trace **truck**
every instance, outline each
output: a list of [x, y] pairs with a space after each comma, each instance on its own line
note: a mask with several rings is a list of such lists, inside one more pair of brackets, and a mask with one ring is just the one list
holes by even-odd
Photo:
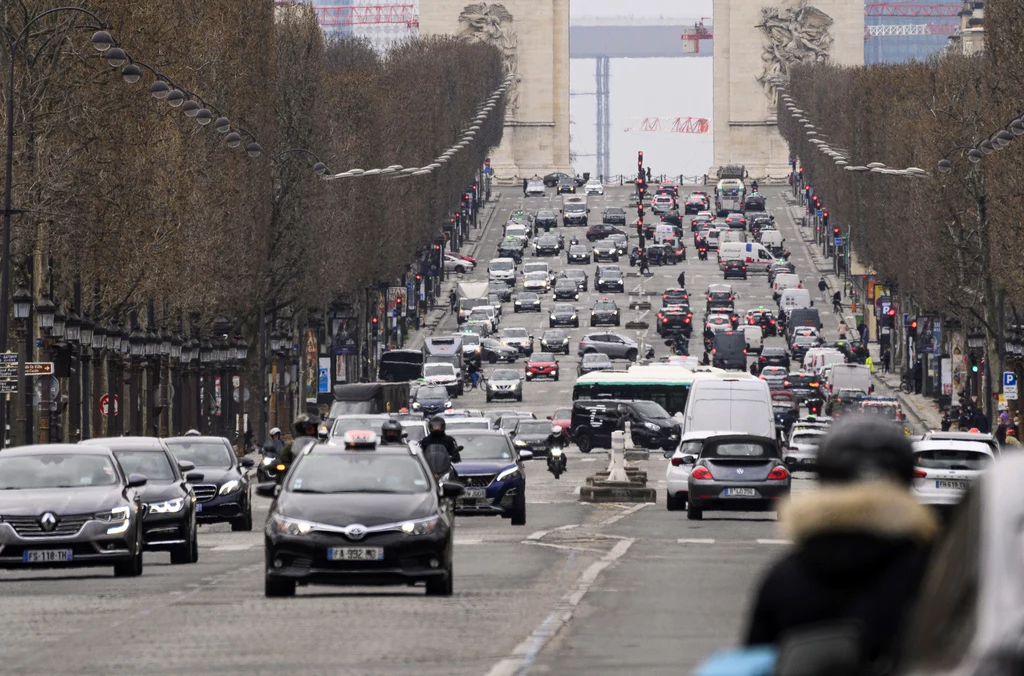
[[376, 382], [372, 383], [344, 384], [335, 385], [333, 389], [334, 399], [327, 418], [333, 419], [341, 415], [356, 414], [377, 414], [396, 413], [409, 405], [410, 393], [410, 382]]
[[459, 324], [465, 322], [474, 307], [488, 304], [488, 283], [484, 282], [458, 282], [456, 289], [458, 308], [458, 315], [457, 320]]
[[715, 204], [717, 217], [725, 216], [733, 212], [738, 212], [742, 210], [746, 191], [744, 181], [747, 175], [744, 165], [726, 165], [718, 169], [717, 175], [719, 179], [715, 193]]

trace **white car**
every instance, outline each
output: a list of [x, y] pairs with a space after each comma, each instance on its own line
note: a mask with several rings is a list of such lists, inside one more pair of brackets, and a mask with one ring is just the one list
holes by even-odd
[[914, 472], [913, 493], [920, 504], [938, 507], [951, 507], [959, 503], [971, 485], [994, 460], [991, 450], [986, 442], [978, 441], [927, 440], [914, 442], [913, 447], [915, 468]]
[[792, 470], [813, 470], [817, 460], [819, 447], [827, 433], [827, 429], [799, 428], [794, 427], [783, 452], [784, 463]]
[[592, 178], [587, 181], [584, 188], [586, 195], [603, 195], [605, 194], [603, 186], [598, 179]]
[[488, 266], [488, 275], [489, 281], [500, 281], [511, 286], [516, 282], [516, 264], [514, 259], [510, 258], [496, 258], [490, 260]]
[[526, 188], [526, 196], [545, 196], [545, 187], [543, 180], [537, 179], [528, 182]]
[[549, 289], [549, 274], [545, 271], [538, 271], [534, 272], [527, 272], [523, 278], [523, 289], [529, 291], [540, 293], [546, 293]]
[[670, 458], [666, 471], [666, 506], [669, 511], [679, 511], [685, 509], [688, 493], [688, 486], [689, 478], [704, 441], [710, 437], [734, 434], [728, 431], [713, 431], [701, 430], [683, 434], [679, 444], [674, 452], [666, 452], [665, 456]]
[[471, 312], [465, 324], [468, 325], [480, 325], [485, 327], [486, 331], [485, 335], [489, 335], [496, 330], [496, 317], [493, 313], [493, 309], [488, 306], [477, 306]]
[[529, 356], [533, 354], [533, 346], [534, 338], [527, 329], [517, 327], [513, 328], [511, 327], [503, 330], [499, 340], [503, 344], [516, 349], [522, 354]]
[[454, 365], [448, 363], [434, 362], [428, 363], [423, 366], [424, 381], [429, 385], [444, 386], [450, 395], [454, 396], [458, 394], [460, 379], [459, 374]]
[[444, 270], [447, 272], [455, 272], [461, 274], [467, 274], [473, 272], [476, 266], [471, 262], [450, 254], [445, 254], [444, 261]]

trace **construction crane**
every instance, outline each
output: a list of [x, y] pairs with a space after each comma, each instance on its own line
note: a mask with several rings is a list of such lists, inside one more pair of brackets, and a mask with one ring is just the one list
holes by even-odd
[[865, 17], [956, 17], [963, 6], [959, 3], [927, 4], [908, 2], [889, 2], [865, 4]]
[[[322, 27], [333, 27], [363, 25], [404, 25], [410, 28], [419, 28], [419, 22], [415, 4], [396, 4], [353, 5], [349, 6], [313, 6]], [[299, 0], [277, 0], [274, 5], [281, 6], [289, 6], [295, 4]]]
[[[650, 117], [631, 116], [629, 121], [638, 123], [636, 131], [674, 133], [699, 134], [705, 134], [710, 131], [709, 118], [679, 117]], [[623, 128], [627, 132], [633, 130], [633, 125]]]
[[889, 37], [935, 35], [953, 35], [959, 27], [953, 23], [919, 23], [917, 24], [877, 25], [865, 25], [864, 41], [868, 41], [873, 37]]
[[689, 54], [699, 53], [700, 40], [713, 40], [713, 31], [710, 25], [705, 25], [705, 19], [710, 20], [712, 17], [701, 17], [699, 21], [695, 23], [692, 29], [688, 28], [680, 35], [683, 42], [683, 54]]

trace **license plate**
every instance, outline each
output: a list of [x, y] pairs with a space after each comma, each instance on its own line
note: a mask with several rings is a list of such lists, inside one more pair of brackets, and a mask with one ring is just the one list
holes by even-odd
[[463, 497], [467, 499], [479, 499], [484, 498], [486, 493], [485, 489], [466, 489], [463, 494]]
[[196, 503], [196, 511], [198, 512], [202, 512], [203, 510], [203, 505], [200, 503]]
[[936, 480], [936, 488], [943, 489], [968, 490], [969, 486], [969, 482], [964, 481], [942, 480]]
[[328, 560], [333, 561], [379, 561], [384, 559], [384, 548], [347, 547], [343, 548], [328, 548]]
[[728, 496], [735, 496], [754, 497], [756, 494], [755, 489], [751, 488], [725, 488], [724, 494]]
[[68, 562], [73, 558], [71, 549], [62, 549], [58, 550], [28, 550], [23, 552], [23, 561], [30, 563]]

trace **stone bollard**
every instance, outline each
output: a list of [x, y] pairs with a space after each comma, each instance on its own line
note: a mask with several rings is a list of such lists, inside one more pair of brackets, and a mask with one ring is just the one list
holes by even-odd
[[580, 488], [580, 501], [600, 503], [640, 503], [656, 501], [656, 490], [646, 486], [646, 473], [628, 472], [625, 463], [625, 454], [633, 450], [631, 438], [631, 424], [626, 422], [626, 432], [616, 431], [612, 433], [610, 457], [607, 473], [599, 473], [587, 478], [585, 485]]

